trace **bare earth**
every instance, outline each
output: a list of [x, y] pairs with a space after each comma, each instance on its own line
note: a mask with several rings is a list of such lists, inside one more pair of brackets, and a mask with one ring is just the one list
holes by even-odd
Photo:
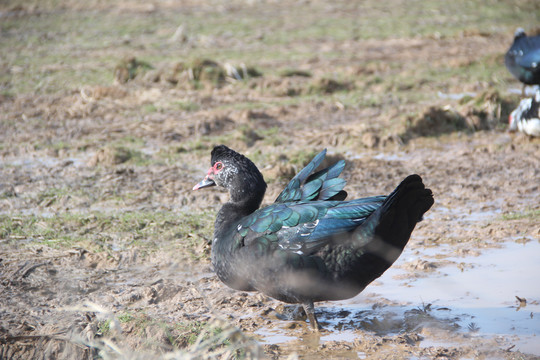
[[[398, 22], [400, 15], [367, 2], [366, 8], [340, 3], [332, 8], [320, 2], [240, 3], [210, 5], [125, 2], [115, 4], [67, 2], [62, 6], [1, 4], [2, 38], [13, 47], [11, 52], [2, 44], [0, 111], [0, 359], [57, 358], [248, 358], [493, 359], [538, 359], [540, 351], [516, 345], [529, 337], [496, 335], [487, 329], [464, 328], [454, 302], [430, 305], [429, 289], [423, 288], [416, 302], [400, 301], [399, 288], [452, 270], [470, 271], [486, 252], [509, 243], [540, 243], [540, 140], [506, 132], [506, 116], [519, 102], [521, 86], [505, 71], [502, 59], [516, 26], [534, 26], [540, 12], [537, 2], [518, 2], [528, 15], [491, 27], [478, 29], [466, 22], [440, 34], [421, 28], [418, 35], [363, 36], [361, 27], [348, 34], [316, 32], [298, 35], [302, 27], [320, 29], [328, 19], [364, 18], [367, 22], [387, 16]], [[265, 201], [270, 204], [290, 178], [317, 152], [328, 147], [330, 160], [345, 159], [348, 163], [344, 173], [350, 198], [388, 193], [408, 174], [419, 173], [435, 195], [435, 205], [416, 229], [396, 269], [397, 297], [376, 295], [391, 279], [373, 285], [349, 302], [315, 304], [325, 331], [314, 335], [297, 308], [261, 295], [230, 290], [213, 275], [208, 255], [214, 215], [228, 195], [217, 188], [191, 192], [192, 186], [206, 174], [211, 147], [222, 142], [252, 158], [270, 184]], [[525, 299], [528, 307], [521, 311], [520, 294], [508, 290], [506, 305], [537, 318], [540, 297]], [[243, 75], [241, 63], [256, 67], [262, 75], [239, 80], [222, 70], [229, 61]], [[208, 34], [188, 21], [190, 16], [207, 20], [216, 27], [237, 21], [235, 27]], [[272, 33], [285, 27], [292, 40], [271, 41]], [[506, 285], [476, 280], [475, 286], [488, 289]], [[292, 18], [304, 7], [310, 10], [311, 20]], [[170, 13], [185, 15], [183, 33]], [[138, 30], [114, 29], [123, 25], [128, 16]], [[94, 33], [86, 18], [99, 22], [94, 27], [113, 30]], [[214, 59], [216, 66], [200, 66], [198, 58]], [[452, 14], [432, 15], [444, 25]], [[132, 56], [138, 60], [132, 69], [122, 59]], [[263, 18], [280, 15], [284, 23]], [[88, 43], [79, 43], [77, 36], [88, 36]], [[438, 279], [443, 288], [451, 276]], [[507, 260], [519, 268], [520, 258]]]

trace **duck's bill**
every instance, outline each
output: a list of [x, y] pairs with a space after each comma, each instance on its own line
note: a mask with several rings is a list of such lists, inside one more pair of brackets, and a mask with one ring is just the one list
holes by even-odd
[[203, 188], [214, 186], [217, 184], [212, 179], [207, 176], [201, 181], [193, 187], [193, 190], [197, 190]]

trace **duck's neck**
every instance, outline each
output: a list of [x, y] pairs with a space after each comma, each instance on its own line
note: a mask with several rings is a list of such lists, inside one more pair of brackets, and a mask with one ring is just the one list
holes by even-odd
[[242, 271], [242, 260], [238, 261], [237, 255], [239, 254], [238, 250], [244, 246], [244, 239], [238, 236], [237, 229], [241, 219], [257, 210], [260, 205], [262, 199], [262, 195], [259, 199], [252, 198], [248, 201], [238, 202], [231, 201], [223, 205], [216, 217], [214, 236], [212, 244], [211, 255], [212, 264], [217, 275], [225, 284], [235, 289], [245, 291], [250, 291], [254, 290], [246, 277], [241, 275]]
[[256, 184], [250, 184], [238, 189], [230, 190], [230, 201], [223, 205], [216, 217], [214, 239], [225, 233], [232, 227], [236, 227], [242, 218], [251, 214], [259, 208], [264, 196], [266, 189], [266, 183], [263, 183], [256, 186]]

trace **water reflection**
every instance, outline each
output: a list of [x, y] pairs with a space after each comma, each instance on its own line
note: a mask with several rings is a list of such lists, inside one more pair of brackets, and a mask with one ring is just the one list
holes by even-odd
[[[483, 250], [479, 256], [457, 257], [445, 250], [444, 264], [422, 278], [404, 278], [404, 270], [399, 266], [411, 260], [413, 250], [406, 251], [394, 266], [377, 281], [355, 298], [343, 301], [317, 304], [317, 315], [322, 325], [329, 331], [320, 334], [320, 342], [339, 340], [353, 342], [359, 335], [358, 330], [367, 331], [380, 336], [401, 334], [405, 332], [421, 332], [420, 346], [452, 346], [449, 333], [465, 334], [471, 337], [487, 339], [493, 338], [504, 339], [507, 344], [515, 345], [514, 349], [540, 356], [540, 343], [536, 340], [540, 332], [540, 289], [537, 278], [540, 271], [540, 242], [535, 240], [524, 243], [508, 242], [498, 248]], [[263, 343], [285, 343], [297, 338], [282, 329], [262, 329], [259, 333], [263, 338]], [[430, 248], [425, 251], [414, 251], [414, 257], [441, 260], [440, 253]], [[462, 263], [466, 266], [455, 266]]]

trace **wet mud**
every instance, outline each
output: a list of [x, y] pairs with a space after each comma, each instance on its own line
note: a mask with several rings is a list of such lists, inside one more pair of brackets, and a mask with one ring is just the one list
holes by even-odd
[[[225, 32], [213, 36], [184, 31], [166, 15], [172, 10], [215, 16], [216, 9], [195, 3], [147, 5], [134, 1], [109, 6], [98, 2], [81, 5], [67, 1], [59, 14], [38, 6], [9, 6], [1, 13], [18, 24], [81, 13], [115, 19], [126, 11], [138, 22], [154, 19], [157, 29], [136, 38], [115, 39], [107, 32], [108, 47], [70, 48], [78, 64], [54, 62], [38, 65], [21, 64], [8, 54], [0, 64], [11, 76], [1, 81], [0, 116], [0, 358], [177, 358], [434, 359], [534, 359], [540, 357], [540, 293], [537, 281], [540, 240], [540, 140], [506, 131], [507, 115], [519, 101], [518, 85], [495, 59], [501, 59], [509, 40], [506, 28], [482, 31], [463, 30], [454, 34], [342, 39], [329, 36], [305, 43], [292, 41], [289, 48], [323, 56], [252, 59], [251, 64], [208, 57], [177, 61], [170, 54], [215, 49], [257, 49], [272, 32], [263, 29], [242, 42]], [[330, 161], [346, 160], [345, 177], [350, 198], [389, 193], [407, 174], [419, 173], [435, 195], [435, 204], [418, 226], [404, 252], [391, 269], [352, 300], [316, 303], [316, 314], [325, 330], [313, 334], [298, 307], [284, 304], [260, 294], [230, 290], [214, 276], [209, 259], [214, 215], [228, 195], [217, 188], [194, 193], [191, 189], [206, 172], [212, 147], [222, 142], [252, 158], [269, 184], [265, 204], [272, 202], [291, 177], [317, 152], [327, 147]], [[28, 91], [19, 82], [35, 65], [51, 88]], [[257, 9], [275, 9], [266, 4], [227, 8], [222, 13], [257, 18]], [[484, 62], [494, 69], [488, 80], [477, 79], [466, 71]], [[27, 39], [35, 30], [5, 26], [5, 38]], [[84, 76], [101, 70], [93, 55], [108, 66], [106, 78], [84, 82]], [[457, 75], [432, 80], [422, 69], [455, 70]], [[62, 26], [39, 40], [52, 52], [55, 48], [47, 39], [63, 40]], [[313, 17], [348, 7], [344, 3], [331, 10], [315, 1]], [[52, 87], [65, 70], [74, 74], [60, 89]], [[281, 44], [269, 43], [264, 46], [280, 51]], [[158, 47], [164, 60], [153, 60]], [[171, 38], [182, 45], [170, 45]]]

